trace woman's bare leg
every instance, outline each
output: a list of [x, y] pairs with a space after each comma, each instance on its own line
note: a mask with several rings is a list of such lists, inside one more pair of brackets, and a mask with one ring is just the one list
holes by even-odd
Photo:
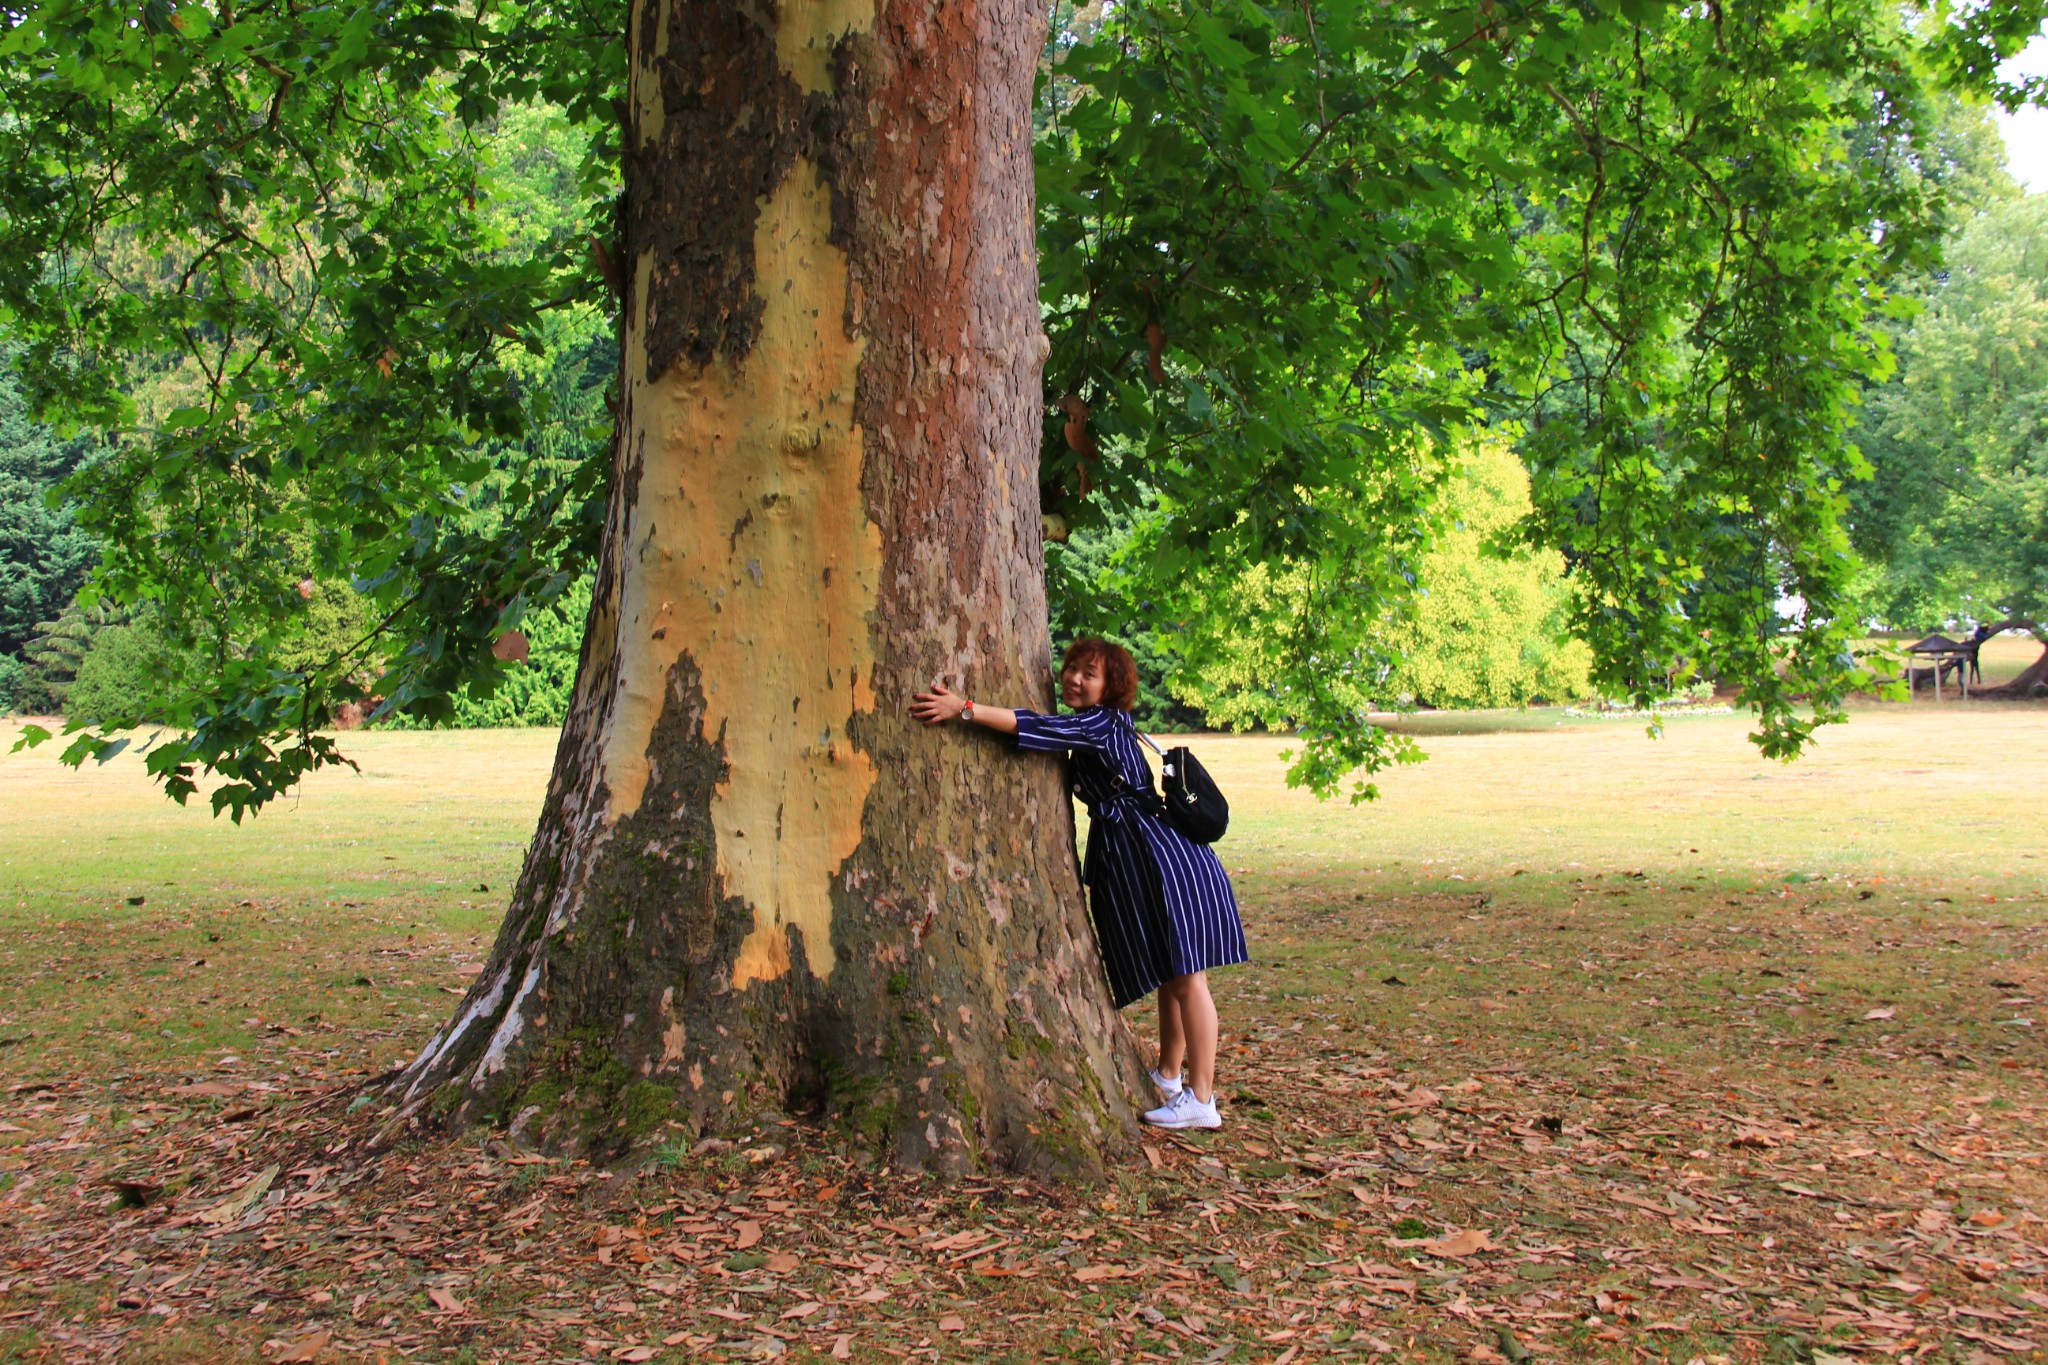
[[1186, 1055], [1186, 1035], [1182, 1026], [1178, 996], [1172, 988], [1176, 983], [1170, 982], [1162, 985], [1158, 992], [1159, 1028], [1159, 1046], [1158, 1071], [1163, 1077], [1174, 1078], [1180, 1074]]
[[1179, 1024], [1186, 1043], [1189, 1067], [1188, 1084], [1197, 1098], [1205, 1103], [1213, 1102], [1215, 1068], [1219, 1042], [1219, 1026], [1216, 1010], [1206, 982], [1206, 973], [1198, 972], [1177, 979], [1173, 983]]

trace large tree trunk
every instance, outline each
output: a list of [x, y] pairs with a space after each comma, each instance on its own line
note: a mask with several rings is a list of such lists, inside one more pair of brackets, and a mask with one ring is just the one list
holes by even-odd
[[2034, 621], [2024, 618], [2014, 618], [1991, 624], [1987, 640], [2010, 629], [2025, 629], [2044, 645], [2042, 654], [2015, 677], [1998, 686], [1980, 689], [1973, 694], [1980, 699], [2031, 699], [2048, 691], [2048, 640]]
[[1063, 774], [978, 732], [921, 730], [904, 712], [910, 692], [947, 675], [989, 700], [1046, 706], [1050, 695], [1036, 466], [1042, 410], [1029, 107], [1043, 12], [1025, 1], [641, 0], [633, 8], [626, 211], [625, 388], [606, 533], [580, 674], [538, 831], [492, 958], [455, 1017], [393, 1085], [402, 1122], [505, 1123], [519, 1140], [604, 1154], [679, 1119], [694, 1131], [732, 1129], [756, 1112], [815, 1101], [910, 1166], [1090, 1169], [1129, 1132], [1142, 1063], [1112, 1007], [1080, 897]]

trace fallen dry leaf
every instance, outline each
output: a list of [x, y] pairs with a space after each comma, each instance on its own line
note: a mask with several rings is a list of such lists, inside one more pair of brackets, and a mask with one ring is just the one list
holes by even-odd
[[1486, 1231], [1474, 1229], [1466, 1229], [1434, 1239], [1426, 1239], [1420, 1242], [1421, 1249], [1435, 1256], [1451, 1258], [1464, 1258], [1486, 1251], [1499, 1250]]
[[320, 1329], [299, 1336], [281, 1344], [275, 1354], [270, 1355], [270, 1360], [280, 1365], [301, 1365], [305, 1362], [314, 1362], [331, 1339], [331, 1331]]
[[940, 1331], [955, 1332], [964, 1331], [966, 1324], [962, 1317], [955, 1315], [948, 1315], [940, 1319], [937, 1325]]
[[238, 1191], [219, 1204], [199, 1214], [199, 1220], [208, 1224], [221, 1225], [239, 1220], [265, 1195], [281, 1170], [280, 1166], [273, 1164], [254, 1177]]
[[762, 1228], [756, 1220], [742, 1220], [737, 1225], [737, 1238], [735, 1248], [743, 1250], [758, 1244], [762, 1238]]
[[1399, 1112], [1405, 1110], [1420, 1110], [1442, 1105], [1442, 1098], [1433, 1091], [1425, 1087], [1416, 1087], [1405, 1094], [1395, 1097], [1387, 1106], [1389, 1112]]
[[438, 1287], [428, 1289], [428, 1298], [438, 1308], [446, 1312], [460, 1313], [466, 1310], [466, 1306], [452, 1291]]

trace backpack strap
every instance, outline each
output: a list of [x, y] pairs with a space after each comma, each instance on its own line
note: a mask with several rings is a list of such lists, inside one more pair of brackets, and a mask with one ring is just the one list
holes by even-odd
[[1163, 759], [1167, 755], [1153, 740], [1138, 729], [1127, 713], [1119, 712], [1138, 740], [1150, 748]]
[[[1134, 787], [1112, 769], [1110, 778], [1115, 794], [1112, 800], [1127, 797], [1143, 798], [1150, 796], [1155, 803], [1159, 799], [1148, 790]], [[1168, 756], [1142, 733], [1137, 730], [1127, 713], [1118, 712], [1117, 714], [1136, 737], [1161, 755], [1162, 761]], [[1171, 764], [1162, 763], [1163, 771], [1170, 776], [1172, 771]]]

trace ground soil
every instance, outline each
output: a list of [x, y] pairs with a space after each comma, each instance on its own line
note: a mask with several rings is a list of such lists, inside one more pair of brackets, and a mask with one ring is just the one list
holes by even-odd
[[363, 768], [240, 830], [162, 808], [129, 766], [72, 775], [34, 757], [0, 763], [0, 970], [0, 1360], [678, 1360], [699, 1358], [1300, 1361], [1362, 1354], [1400, 1360], [2040, 1360], [2048, 1350], [2048, 1221], [2041, 1001], [2048, 996], [2048, 849], [2009, 797], [2048, 739], [2048, 710], [1922, 704], [1864, 712], [1792, 768], [1754, 759], [1737, 716], [1671, 722], [1655, 744], [1628, 723], [1533, 724], [1428, 739], [1431, 763], [1393, 775], [1378, 806], [1315, 805], [1280, 783], [1276, 740], [1198, 742], [1241, 813], [1224, 853], [1243, 894], [1257, 962], [1216, 977], [1226, 1036], [1221, 1133], [1150, 1136], [1104, 1184], [900, 1177], [797, 1112], [728, 1147], [667, 1140], [607, 1170], [518, 1152], [485, 1135], [370, 1154], [363, 1083], [419, 1046], [476, 966], [538, 799], [545, 735], [362, 736]]

